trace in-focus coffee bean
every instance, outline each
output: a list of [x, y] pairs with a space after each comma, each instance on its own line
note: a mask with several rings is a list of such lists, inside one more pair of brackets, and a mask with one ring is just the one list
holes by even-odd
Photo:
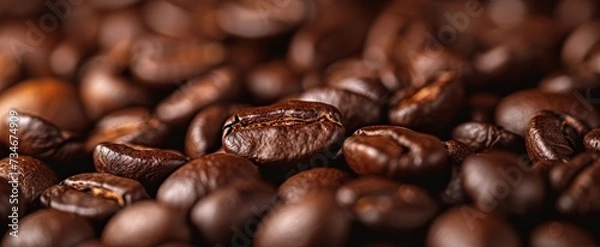
[[25, 155], [21, 155], [17, 158], [5, 158], [0, 161], [0, 177], [5, 179], [12, 183], [15, 183], [20, 188], [19, 201], [23, 200], [27, 204], [36, 203], [40, 194], [48, 187], [58, 182], [57, 176], [46, 164], [39, 160]]
[[452, 133], [452, 139], [456, 140], [468, 145], [474, 152], [488, 151], [494, 149], [501, 149], [515, 151], [519, 151], [523, 150], [524, 142], [523, 138], [519, 136], [493, 124], [481, 122], [466, 122], [455, 127]]
[[188, 156], [192, 158], [197, 158], [201, 156], [214, 151], [221, 147], [221, 131], [223, 126], [228, 118], [240, 110], [246, 107], [242, 105], [219, 104], [217, 105], [209, 106], [201, 111], [194, 117], [189, 126], [185, 138], [185, 151]]

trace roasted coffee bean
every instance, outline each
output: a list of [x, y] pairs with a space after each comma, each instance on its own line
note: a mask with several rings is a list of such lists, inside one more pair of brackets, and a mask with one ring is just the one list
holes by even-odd
[[18, 153], [24, 155], [32, 156], [45, 161], [56, 161], [65, 162], [81, 156], [83, 149], [83, 144], [74, 134], [67, 131], [63, 131], [53, 124], [45, 120], [26, 113], [18, 113], [14, 116], [18, 121], [10, 122], [15, 124], [12, 128], [8, 122], [1, 123], [4, 130], [17, 130], [16, 135], [17, 139], [11, 139], [8, 132], [2, 134], [5, 138], [0, 142], [6, 146], [12, 146], [11, 141], [17, 140], [18, 146]]
[[[236, 183], [218, 190], [199, 201], [191, 210], [191, 221], [203, 238], [212, 245], [216, 245], [220, 244], [229, 246], [237, 244], [235, 234], [243, 234], [238, 229], [242, 229], [246, 231], [260, 222], [263, 215], [275, 203], [276, 199], [275, 189], [271, 186], [263, 182], [255, 180], [249, 180]], [[253, 232], [246, 232], [245, 237], [253, 238]]]
[[[85, 114], [74, 87], [68, 83], [54, 79], [44, 78], [24, 81], [12, 87], [3, 91], [0, 95], [0, 115], [7, 116], [9, 110], [13, 109], [20, 113], [25, 113], [42, 118], [55, 125], [62, 130], [79, 133], [87, 127], [89, 120]], [[5, 129], [0, 129], [0, 133], [7, 133]]]
[[586, 66], [580, 66], [571, 68], [566, 71], [563, 71], [551, 74], [545, 78], [538, 84], [538, 88], [543, 91], [547, 92], [556, 93], [570, 93], [576, 90], [585, 90], [594, 89], [599, 87], [598, 78], [600, 75], [595, 71]]
[[[179, 38], [188, 38], [193, 37], [193, 26], [191, 22], [192, 18], [190, 11], [180, 6], [178, 6], [168, 1], [151, 1], [143, 4], [141, 8], [142, 16], [144, 23], [152, 30], [156, 32], [167, 36]], [[160, 16], [162, 18], [156, 18], [156, 16]]]
[[[9, 182], [7, 179], [0, 177], [0, 215], [8, 216], [0, 219], [0, 224], [4, 224], [6, 226], [11, 223], [11, 222], [14, 217], [10, 217], [15, 211], [17, 215], [24, 215], [27, 209], [27, 205], [24, 200], [20, 200], [16, 196], [20, 195], [21, 191], [16, 182]], [[0, 229], [4, 229], [4, 227], [0, 228]]]
[[342, 124], [340, 112], [333, 106], [326, 104], [314, 102], [288, 101], [268, 106], [243, 109], [229, 118], [224, 125], [222, 140], [224, 150], [229, 153], [233, 153], [249, 159], [261, 165], [277, 165], [287, 168], [318, 153], [326, 151], [335, 153], [335, 150], [331, 150], [342, 138], [345, 130]]
[[261, 222], [256, 233], [253, 245], [258, 247], [265, 246], [288, 246], [291, 242], [295, 246], [301, 247], [318, 246], [344, 246], [350, 229], [350, 219], [346, 214], [336, 203], [332, 195], [328, 193], [318, 193], [295, 203], [285, 204], [275, 209]]
[[580, 26], [572, 32], [566, 40], [563, 46], [562, 51], [561, 57], [564, 64], [572, 66], [583, 62], [590, 52], [600, 41], [600, 29], [598, 26], [598, 21], [590, 21]]
[[226, 59], [226, 50], [221, 44], [212, 42], [199, 42], [191, 40], [168, 40], [160, 38], [149, 38], [140, 40], [134, 44], [130, 67], [132, 72], [136, 77], [149, 85], [153, 86], [172, 85], [179, 81], [200, 75], [208, 69], [222, 62]]
[[141, 146], [125, 144], [107, 143], [96, 145], [93, 155], [95, 169], [99, 172], [107, 173], [136, 180], [143, 184], [150, 194], [154, 194], [159, 185], [175, 170], [187, 162], [187, 158], [177, 151], [160, 149], [149, 148]]
[[104, 142], [133, 144], [147, 146], [159, 146], [166, 138], [169, 132], [169, 128], [166, 124], [152, 116], [149, 110], [145, 108], [127, 108], [110, 113], [98, 121], [95, 127], [89, 135], [85, 145], [86, 152], [92, 152], [97, 145]]
[[464, 94], [464, 89], [461, 81], [459, 81], [456, 74], [451, 72], [443, 72], [433, 82], [405, 98], [399, 98], [397, 94], [391, 101], [391, 107], [388, 113], [389, 120], [392, 124], [410, 128], [415, 128], [421, 130], [432, 130], [443, 126], [447, 124], [458, 110]]
[[523, 138], [496, 125], [482, 122], [466, 122], [454, 128], [452, 135], [452, 139], [456, 140], [468, 145], [474, 152], [479, 152], [497, 149], [501, 149], [518, 151], [523, 149], [524, 143]]
[[370, 126], [359, 129], [350, 137], [346, 139], [343, 145], [343, 154], [350, 167], [357, 173], [361, 175], [377, 175], [392, 178], [410, 178], [427, 176], [438, 172], [447, 166], [447, 156], [445, 148], [443, 144], [440, 140], [433, 136], [416, 132], [406, 128], [394, 126]]
[[577, 93], [567, 94], [560, 94], [543, 92], [538, 90], [523, 90], [512, 94], [502, 99], [497, 107], [495, 116], [496, 124], [508, 131], [525, 137], [528, 122], [536, 113], [542, 110], [550, 110], [556, 112], [560, 112], [568, 114], [575, 118], [579, 119], [590, 127], [593, 128], [600, 126], [600, 117], [589, 102], [585, 101], [583, 97]]
[[156, 116], [161, 120], [172, 125], [186, 125], [193, 116], [201, 109], [211, 104], [220, 102], [234, 98], [238, 92], [240, 86], [237, 80], [236, 72], [232, 68], [224, 67], [212, 71], [206, 75], [189, 81], [157, 105], [155, 112]]
[[35, 203], [41, 193], [50, 186], [57, 183], [58, 179], [55, 173], [45, 164], [41, 161], [32, 157], [21, 155], [19, 157], [13, 158], [5, 158], [0, 161], [0, 177], [6, 179], [13, 186], [17, 186], [20, 190], [19, 201], [23, 200], [27, 204]]
[[94, 233], [91, 225], [82, 218], [76, 215], [67, 213], [52, 209], [42, 209], [27, 216], [20, 221], [17, 234], [18, 237], [9, 235], [10, 231], [6, 234], [2, 241], [2, 246], [57, 246], [74, 246], [94, 237]]
[[[103, 48], [108, 49], [122, 43], [135, 43], [136, 39], [143, 37], [144, 34], [147, 34], [147, 29], [139, 18], [138, 12], [130, 8], [126, 8], [116, 11], [104, 12], [98, 28], [96, 40], [99, 46]], [[120, 27], [117, 29], [113, 28], [116, 26]]]
[[112, 246], [157, 246], [161, 244], [176, 241], [181, 241], [186, 242], [190, 240], [190, 231], [183, 216], [163, 205], [153, 201], [144, 201], [125, 208], [117, 213], [107, 224], [102, 234], [102, 242], [107, 245]]
[[418, 229], [424, 226], [434, 217], [438, 210], [438, 206], [436, 201], [428, 195], [426, 191], [417, 186], [399, 183], [386, 179], [374, 177], [368, 177], [355, 180], [346, 184], [339, 189], [336, 197], [339, 204], [353, 212], [360, 222], [371, 228], [391, 233], [405, 232]]
[[278, 187], [278, 194], [280, 198], [286, 202], [292, 202], [301, 200], [316, 192], [331, 191], [335, 191], [339, 187], [351, 179], [350, 175], [340, 170], [332, 168], [316, 168], [301, 172], [289, 178], [282, 184]]
[[549, 173], [549, 179], [552, 186], [559, 194], [556, 203], [556, 207], [559, 212], [564, 214], [581, 215], [586, 215], [600, 212], [600, 188], [599, 184], [600, 178], [600, 158], [598, 154], [594, 153], [582, 153], [567, 163], [560, 164], [552, 168]]
[[485, 247], [517, 247], [522, 246], [516, 231], [510, 225], [510, 224], [497, 215], [483, 212], [466, 205], [453, 208], [445, 212], [434, 220], [428, 234], [426, 246], [435, 247], [449, 247], [462, 246]]
[[310, 88], [303, 93], [296, 99], [302, 101], [319, 102], [332, 105], [339, 109], [342, 115], [344, 125], [348, 131], [352, 131], [360, 127], [375, 123], [380, 119], [381, 108], [377, 103], [364, 96], [346, 90], [327, 87]]
[[86, 52], [86, 47], [73, 41], [67, 39], [61, 42], [54, 47], [49, 55], [49, 61], [50, 67], [54, 73], [62, 78], [72, 79], [77, 72], [78, 67], [79, 68], [86, 57], [85, 50]]
[[185, 139], [185, 151], [188, 156], [192, 158], [197, 158], [208, 153], [212, 152], [221, 147], [221, 130], [227, 118], [246, 107], [242, 105], [214, 105], [206, 108], [197, 114], [189, 125]]
[[567, 160], [580, 149], [583, 136], [591, 129], [585, 123], [567, 114], [549, 111], [540, 111], [533, 116], [529, 122], [526, 132], [525, 138], [526, 142], [527, 152], [532, 162], [537, 162], [543, 160]]
[[463, 188], [462, 183], [461, 172], [462, 168], [462, 164], [465, 159], [475, 153], [469, 146], [461, 142], [453, 140], [448, 141], [444, 142], [450, 162], [451, 166], [452, 166], [450, 180], [447, 185], [445, 189], [440, 193], [440, 198], [443, 203], [451, 205], [460, 204], [466, 201], [467, 196]]
[[254, 164], [246, 159], [235, 155], [227, 154], [209, 154], [190, 161], [172, 174], [166, 179], [159, 189], [157, 195], [157, 200], [173, 208], [186, 212], [200, 199], [217, 189], [236, 181], [247, 180], [260, 179], [260, 173]]
[[329, 67], [324, 75], [326, 84], [330, 87], [346, 90], [368, 98], [379, 105], [383, 105], [387, 100], [389, 96], [389, 92], [379, 79], [374, 68], [363, 60], [353, 59], [338, 62]]
[[551, 222], [546, 222], [539, 225], [534, 229], [532, 231], [530, 239], [530, 247], [553, 247], [572, 246], [591, 247], [598, 246], [591, 235], [584, 230], [570, 223], [557, 221], [549, 221]]
[[149, 198], [143, 186], [137, 181], [105, 173], [82, 173], [69, 177], [60, 184], [49, 187], [41, 194], [40, 200], [43, 206], [53, 208], [58, 210], [76, 214], [80, 216], [102, 222], [107, 219], [123, 207], [131, 205], [135, 202]]
[[583, 143], [584, 146], [587, 151], [596, 152], [600, 152], [600, 129], [597, 128], [590, 131], [584, 136]]
[[518, 156], [515, 154], [502, 151], [493, 151], [491, 152], [475, 155], [468, 158], [464, 161], [461, 174], [464, 189], [479, 210], [486, 212], [491, 212], [496, 211], [524, 215], [533, 211], [541, 207], [545, 197], [545, 188], [544, 181], [540, 174], [525, 166]]
[[20, 67], [17, 63], [13, 62], [13, 58], [9, 52], [1, 51], [0, 49], [0, 90], [3, 90], [8, 87], [14, 83], [19, 79], [21, 72]]
[[494, 115], [495, 109], [498, 104], [500, 100], [499, 96], [492, 94], [479, 93], [471, 95], [468, 99], [468, 103], [470, 110], [470, 120], [472, 121], [481, 122], [494, 123]]
[[104, 58], [99, 58], [87, 64], [82, 76], [80, 87], [80, 93], [83, 104], [89, 117], [93, 119], [97, 119], [112, 111], [132, 106], [148, 106], [151, 102], [151, 92], [142, 86], [134, 83], [122, 75], [119, 62], [114, 59]]
[[299, 93], [302, 89], [299, 76], [294, 73], [286, 62], [284, 61], [277, 60], [258, 66], [247, 76], [246, 87], [255, 100], [261, 103], [269, 103], [274, 102], [279, 99], [295, 93]]

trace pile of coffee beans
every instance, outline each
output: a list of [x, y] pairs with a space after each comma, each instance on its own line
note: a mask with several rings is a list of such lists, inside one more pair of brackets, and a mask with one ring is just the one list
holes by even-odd
[[343, 0], [1, 0], [0, 11], [0, 246], [171, 246], [339, 247], [343, 246], [512, 247], [600, 247], [600, 17], [600, 3], [596, 0]]

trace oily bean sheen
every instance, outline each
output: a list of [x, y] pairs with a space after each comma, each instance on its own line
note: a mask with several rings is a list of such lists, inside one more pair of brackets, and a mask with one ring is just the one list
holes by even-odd
[[88, 137], [85, 144], [86, 151], [92, 152], [97, 145], [103, 142], [122, 143], [150, 146], [158, 146], [165, 140], [169, 132], [169, 128], [166, 124], [152, 116], [149, 109], [143, 108], [127, 108], [110, 113], [98, 121], [95, 127]]
[[209, 154], [190, 161], [183, 166], [168, 177], [159, 188], [157, 195], [157, 200], [173, 208], [186, 212], [198, 201], [213, 191], [235, 181], [260, 179], [260, 174], [256, 166], [250, 161], [240, 156], [229, 154]]
[[185, 139], [185, 151], [188, 156], [192, 158], [196, 158], [216, 150], [221, 146], [221, 129], [228, 117], [229, 117], [245, 107], [241, 105], [214, 105], [206, 108], [197, 114], [189, 125]]
[[451, 205], [463, 203], [467, 197], [465, 193], [463, 188], [461, 176], [462, 164], [465, 159], [475, 153], [470, 147], [463, 143], [458, 141], [452, 140], [444, 142], [452, 167], [450, 180], [444, 190], [440, 195], [440, 199], [445, 203]]
[[458, 81], [454, 73], [444, 72], [439, 75], [432, 83], [418, 90], [413, 94], [399, 100], [399, 102], [393, 104], [389, 110], [388, 117], [392, 124], [412, 128], [427, 130], [432, 130], [443, 126], [449, 122], [460, 106], [464, 93], [464, 89], [461, 81]]
[[333, 106], [326, 104], [314, 102], [287, 101], [273, 105], [244, 109], [229, 118], [224, 125], [222, 140], [224, 150], [229, 153], [233, 153], [247, 158], [259, 164], [270, 164], [282, 166], [291, 166], [316, 154], [331, 149], [343, 136], [345, 130], [342, 124], [342, 118], [340, 112]]
[[102, 234], [102, 242], [107, 245], [112, 246], [153, 246], [174, 241], [189, 241], [190, 237], [190, 231], [182, 215], [155, 201], [143, 201], [123, 209], [110, 219], [105, 228]]
[[523, 146], [523, 138], [502, 128], [492, 124], [480, 122], [466, 122], [454, 128], [452, 135], [452, 139], [456, 140], [468, 145], [473, 151], [478, 152], [495, 149], [518, 150]]
[[165, 179], [174, 171], [182, 165], [187, 162], [187, 158], [177, 151], [149, 148], [141, 146], [125, 144], [105, 143], [96, 146], [93, 155], [95, 168], [99, 172], [107, 173], [136, 180], [143, 184], [148, 191], [152, 194]]
[[382, 178], [372, 177], [365, 177], [350, 182], [341, 187], [337, 192], [336, 200], [339, 204], [353, 212], [360, 222], [371, 228], [387, 232], [395, 233], [408, 231], [418, 229], [424, 226], [434, 217], [438, 210], [438, 206], [436, 201], [428, 195], [426, 191], [417, 186], [400, 183]]
[[514, 93], [502, 99], [498, 105], [495, 114], [496, 124], [505, 129], [518, 135], [525, 136], [528, 124], [531, 118], [538, 112], [542, 110], [550, 110], [556, 112], [560, 112], [568, 114], [575, 118], [579, 119], [590, 127], [593, 128], [600, 126], [600, 117], [589, 102], [585, 101], [583, 97], [576, 93], [567, 94], [549, 93], [533, 89], [531, 90], [525, 90]]
[[485, 213], [469, 206], [463, 206], [450, 209], [435, 219], [428, 233], [426, 246], [431, 247], [454, 247], [459, 246], [482, 247], [517, 247], [522, 246], [516, 231], [504, 220], [498, 216], [489, 213]]
[[406, 128], [394, 126], [370, 126], [359, 129], [350, 137], [346, 139], [343, 145], [343, 154], [350, 167], [357, 173], [363, 175], [378, 175], [393, 178], [404, 178], [430, 175], [444, 168], [447, 164], [448, 160], [446, 150], [442, 142], [436, 137], [429, 135], [416, 132]]
[[585, 215], [592, 214], [600, 212], [600, 156], [596, 153], [582, 153], [574, 158], [569, 162], [554, 166], [549, 173], [549, 179], [552, 186], [559, 194], [555, 204], [558, 211], [564, 214]]
[[101, 221], [106, 219], [111, 216], [122, 207], [131, 205], [135, 202], [149, 198], [143, 186], [137, 181], [105, 173], [83, 173], [69, 177], [60, 184], [52, 186], [43, 192], [40, 199], [42, 205], [63, 211], [73, 213], [88, 218]]
[[589, 127], [583, 122], [567, 114], [558, 113], [549, 111], [540, 111], [530, 119], [525, 135], [527, 151], [532, 162], [537, 162], [543, 160], [568, 160], [579, 149], [583, 136], [589, 131]]
[[517, 155], [502, 151], [493, 151], [491, 152], [475, 155], [468, 158], [464, 161], [461, 174], [463, 186], [466, 192], [473, 201], [477, 208], [485, 212], [497, 211], [524, 215], [537, 209], [542, 205], [545, 195], [544, 181], [540, 174], [527, 167], [524, 166]]
[[575, 225], [566, 222], [554, 221], [550, 221], [541, 224], [535, 227], [532, 231], [530, 239], [530, 247], [559, 247], [572, 246], [591, 247], [598, 246], [593, 237], [589, 233]]
[[331, 168], [316, 168], [301, 172], [287, 179], [284, 183], [279, 186], [278, 191], [279, 197], [286, 202], [292, 202], [300, 200], [316, 192], [329, 191], [334, 191], [343, 184], [351, 180], [351, 176], [346, 173], [337, 169]]
[[584, 136], [583, 144], [585, 148], [587, 151], [596, 152], [600, 152], [600, 129], [597, 128], [590, 131]]
[[297, 99], [304, 101], [319, 102], [332, 105], [339, 109], [342, 115], [344, 125], [348, 131], [356, 130], [355, 129], [378, 121], [380, 117], [380, 108], [378, 104], [364, 96], [346, 90], [328, 87], [318, 87], [316, 88], [312, 88], [302, 93]]
[[[83, 145], [74, 134], [67, 131], [63, 131], [56, 126], [49, 122], [40, 118], [24, 113], [20, 113], [17, 120], [18, 129], [17, 136], [19, 139], [18, 154], [29, 155], [47, 161], [67, 161], [80, 156], [83, 150]], [[4, 138], [1, 143], [6, 146], [11, 146], [9, 138]], [[6, 133], [4, 136], [9, 137]]]
[[[256, 226], [261, 220], [262, 216], [272, 205], [275, 201], [276, 197], [276, 193], [274, 188], [264, 182], [256, 180], [249, 180], [232, 184], [216, 191], [198, 202], [191, 210], [191, 221], [203, 238], [212, 245], [220, 244], [230, 246], [234, 246], [236, 242], [235, 234], [239, 234], [238, 230], [245, 231], [251, 227]], [[252, 234], [246, 237], [253, 238]]]
[[348, 59], [337, 62], [329, 67], [325, 73], [325, 82], [329, 87], [343, 89], [366, 97], [378, 104], [383, 105], [386, 101], [389, 95], [389, 91], [388, 90], [379, 79], [375, 69], [364, 60], [356, 59]]
[[24, 217], [19, 223], [19, 227], [18, 238], [6, 235], [3, 239], [2, 246], [8, 247], [19, 246], [27, 247], [34, 246], [77, 246], [77, 244], [94, 237], [94, 233], [91, 225], [82, 218], [76, 215], [52, 209], [42, 209]]
[[17, 158], [5, 158], [0, 161], [0, 176], [10, 182], [16, 180], [20, 189], [19, 200], [23, 200], [27, 203], [32, 203], [36, 200], [43, 190], [58, 182], [57, 175], [45, 164], [41, 161], [32, 157], [21, 155]]
[[335, 247], [344, 245], [350, 229], [350, 219], [340, 207], [336, 203], [333, 197], [330, 193], [318, 193], [304, 199], [295, 203], [285, 204], [273, 210], [261, 223], [258, 228], [253, 244], [258, 247], [267, 246], [289, 246], [292, 242], [294, 246], [301, 247], [324, 246], [330, 246]]

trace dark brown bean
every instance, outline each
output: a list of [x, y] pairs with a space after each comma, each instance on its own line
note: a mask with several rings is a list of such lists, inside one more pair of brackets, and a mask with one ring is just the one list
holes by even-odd
[[585, 135], [583, 141], [584, 148], [588, 151], [595, 152], [600, 152], [600, 129], [597, 128], [590, 131], [586, 134]]
[[481, 122], [466, 122], [454, 128], [452, 135], [453, 139], [468, 145], [474, 152], [486, 151], [496, 149], [501, 149], [518, 151], [523, 149], [524, 142], [523, 138], [500, 127], [492, 124]]
[[559, 194], [556, 203], [556, 207], [559, 212], [564, 214], [579, 215], [586, 215], [600, 212], [600, 191], [599, 187], [600, 175], [600, 157], [595, 153], [582, 153], [567, 163], [560, 164], [552, 168], [549, 173], [549, 179], [553, 187]]
[[236, 181], [245, 180], [260, 179], [260, 173], [254, 164], [246, 159], [235, 155], [227, 154], [210, 154], [195, 159], [188, 162], [166, 179], [159, 189], [157, 195], [157, 200], [173, 208], [186, 212], [198, 201], [213, 191], [226, 185]]
[[282, 184], [278, 187], [278, 194], [280, 198], [286, 202], [293, 202], [301, 200], [317, 192], [329, 191], [333, 192], [339, 187], [351, 179], [350, 175], [340, 170], [332, 168], [316, 168], [301, 172], [289, 178]]
[[545, 194], [545, 188], [544, 181], [539, 173], [535, 172], [530, 168], [525, 166], [518, 156], [512, 153], [501, 151], [493, 151], [491, 152], [475, 155], [468, 158], [464, 161], [461, 174], [464, 189], [479, 210], [486, 212], [492, 212], [496, 211], [524, 215], [540, 208], [544, 202]]
[[52, 209], [42, 209], [25, 217], [19, 224], [18, 233], [18, 237], [9, 236], [10, 232], [3, 238], [1, 246], [56, 246], [74, 246], [94, 237], [94, 233], [91, 225], [82, 218], [76, 215], [67, 213]]
[[359, 129], [350, 137], [345, 140], [343, 147], [344, 156], [350, 167], [357, 173], [363, 175], [378, 175], [393, 178], [402, 178], [421, 177], [433, 174], [441, 170], [447, 166], [447, 156], [445, 148], [441, 141], [433, 136], [416, 132], [406, 128], [394, 126], [370, 126]]
[[227, 118], [246, 107], [242, 105], [222, 105], [220, 104], [207, 107], [198, 113], [191, 122], [188, 128], [185, 138], [185, 151], [188, 156], [192, 158], [197, 158], [208, 153], [212, 152], [221, 147], [221, 130]]
[[95, 168], [99, 172], [109, 173], [115, 175], [136, 180], [143, 184], [149, 193], [153, 194], [162, 182], [175, 170], [187, 162], [187, 158], [177, 151], [160, 149], [149, 148], [141, 146], [125, 144], [107, 143], [96, 145], [93, 155]]
[[32, 157], [21, 155], [16, 158], [5, 158], [0, 161], [0, 177], [1, 177], [9, 181], [9, 183], [17, 183], [21, 192], [19, 195], [19, 201], [22, 200], [27, 204], [33, 203], [37, 200], [39, 195], [47, 188], [52, 185], [57, 183], [58, 179], [55, 173], [45, 164], [41, 161]]
[[397, 183], [397, 182], [381, 178], [371, 177], [366, 177], [355, 180], [348, 183], [341, 187], [337, 192], [337, 201], [339, 204], [353, 212], [360, 222], [371, 228], [390, 233], [400, 233], [415, 230], [425, 226], [435, 215], [439, 209], [436, 201], [428, 195], [426, 191], [417, 186]]
[[201, 109], [211, 104], [220, 102], [234, 98], [237, 94], [240, 86], [237, 80], [236, 72], [232, 68], [224, 67], [212, 71], [204, 76], [190, 80], [176, 91], [157, 105], [155, 112], [156, 116], [161, 120], [172, 125], [186, 125], [193, 116]]
[[333, 148], [336, 143], [340, 141], [344, 133], [340, 112], [333, 106], [326, 104], [314, 102], [288, 101], [264, 107], [248, 108], [240, 111], [228, 119], [223, 128], [222, 142], [224, 150], [229, 153], [233, 153], [249, 159], [261, 165], [268, 165], [272, 164], [288, 168], [298, 162], [317, 154]]
[[462, 164], [465, 159], [475, 153], [469, 146], [461, 142], [453, 140], [448, 141], [444, 142], [452, 168], [451, 169], [450, 181], [448, 183], [445, 189], [441, 192], [440, 197], [441, 201], [446, 204], [453, 205], [465, 203], [467, 196], [463, 188], [462, 181], [461, 173], [462, 169]]
[[295, 93], [299, 93], [302, 89], [299, 76], [294, 73], [285, 61], [276, 60], [260, 65], [252, 70], [247, 77], [246, 86], [250, 94], [252, 94], [253, 98], [260, 103], [272, 103], [279, 99]]
[[107, 224], [102, 234], [102, 242], [107, 245], [112, 246], [153, 246], [174, 241], [181, 241], [186, 242], [190, 240], [190, 230], [187, 225], [183, 216], [163, 205], [152, 201], [144, 201], [125, 208], [117, 213]]
[[379, 105], [383, 105], [387, 100], [389, 96], [389, 92], [379, 79], [374, 68], [363, 60], [353, 59], [346, 60], [343, 60], [332, 65], [328, 68], [324, 76], [326, 85], [333, 88], [343, 89], [368, 98]]
[[492, 94], [479, 93], [471, 95], [468, 99], [468, 104], [471, 112], [470, 119], [472, 121], [481, 122], [494, 123], [494, 114], [496, 107], [500, 101], [500, 97], [496, 95]]
[[567, 160], [580, 149], [583, 137], [590, 129], [585, 123], [567, 114], [560, 113], [549, 111], [542, 111], [535, 114], [529, 122], [525, 137], [526, 142], [527, 152], [532, 162], [537, 162], [543, 160]]
[[510, 225], [510, 224], [498, 216], [493, 214], [485, 213], [469, 206], [468, 205], [453, 208], [447, 211], [435, 219], [428, 233], [426, 246], [435, 247], [475, 246], [480, 247], [517, 247], [522, 246], [516, 231]]
[[532, 231], [530, 239], [530, 247], [553, 247], [572, 246], [591, 247], [598, 246], [591, 235], [582, 229], [570, 223], [557, 221], [549, 221], [551, 222], [546, 222], [539, 225], [534, 229]]
[[242, 237], [236, 235], [243, 234], [249, 234], [244, 237], [253, 238], [254, 231], [249, 232], [250, 227], [256, 226], [260, 221], [263, 215], [275, 203], [276, 199], [275, 189], [271, 186], [263, 182], [254, 180], [249, 180], [236, 183], [218, 190], [199, 201], [191, 210], [191, 219], [192, 223], [203, 237], [207, 241], [212, 245], [220, 244], [227, 245], [235, 245], [236, 237]]

